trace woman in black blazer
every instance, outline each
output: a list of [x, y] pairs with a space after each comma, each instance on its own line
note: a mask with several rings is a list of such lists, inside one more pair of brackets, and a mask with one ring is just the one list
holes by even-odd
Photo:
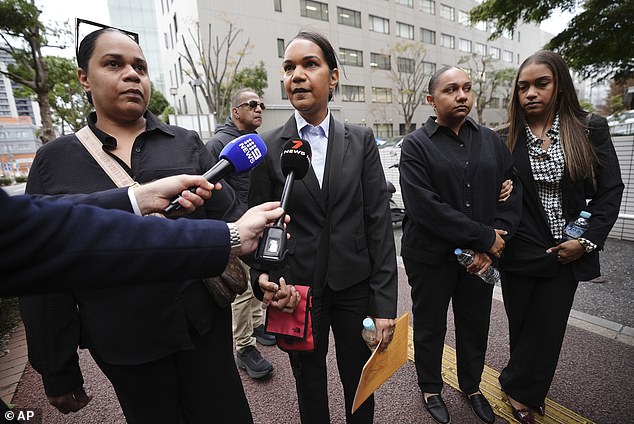
[[303, 179], [295, 182], [287, 208], [292, 217], [288, 228], [292, 236], [288, 243], [287, 261], [283, 269], [274, 271], [255, 263], [252, 278], [255, 294], [269, 304], [278, 287], [276, 283], [282, 275], [289, 284], [311, 285], [313, 290], [313, 326], [316, 346], [314, 352], [291, 353], [290, 358], [296, 381], [302, 423], [330, 423], [327, 390], [326, 358], [331, 326], [334, 334], [339, 372], [344, 389], [347, 423], [372, 423], [374, 403], [372, 396], [352, 415], [351, 410], [356, 389], [363, 366], [371, 354], [361, 336], [362, 322], [367, 315], [375, 318], [378, 338], [386, 344], [391, 341], [397, 302], [397, 274], [395, 250], [386, 182], [373, 134], [369, 128], [345, 124], [335, 120], [327, 106], [338, 84], [339, 75], [335, 50], [324, 36], [313, 32], [301, 32], [287, 45], [283, 64], [285, 88], [295, 112], [285, 125], [262, 135], [267, 144], [268, 153], [260, 165], [252, 171], [249, 198], [250, 206], [272, 199], [280, 200], [285, 180], [280, 165], [280, 152], [290, 140], [301, 138], [310, 142], [312, 151], [311, 168]]
[[[509, 127], [502, 132], [514, 157], [516, 171], [523, 186], [523, 205], [522, 218], [516, 234], [509, 242], [502, 260], [504, 302], [509, 322], [511, 356], [499, 379], [512, 407], [515, 418], [521, 423], [534, 423], [532, 409], [544, 415], [544, 402], [555, 372], [568, 318], [578, 283], [600, 276], [598, 255], [618, 215], [623, 188], [618, 162], [605, 118], [590, 115], [581, 108], [566, 64], [557, 53], [540, 51], [527, 58], [520, 67], [514, 81]], [[563, 228], [567, 222], [576, 218], [582, 209], [591, 212], [590, 227], [578, 240], [563, 241]]]

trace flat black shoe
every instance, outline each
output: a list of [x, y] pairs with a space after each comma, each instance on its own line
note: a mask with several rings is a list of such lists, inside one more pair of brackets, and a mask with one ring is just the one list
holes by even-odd
[[488, 401], [482, 393], [476, 393], [468, 397], [468, 399], [474, 412], [478, 417], [482, 421], [488, 424], [493, 424], [495, 421], [495, 416], [491, 407]]
[[431, 395], [426, 401], [423, 395], [423, 402], [427, 410], [435, 421], [440, 424], [449, 424], [451, 421], [448, 410], [441, 396], [439, 395]]

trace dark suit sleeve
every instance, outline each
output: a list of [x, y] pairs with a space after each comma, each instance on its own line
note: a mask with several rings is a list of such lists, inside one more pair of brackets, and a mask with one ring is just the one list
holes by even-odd
[[[602, 247], [607, 237], [618, 217], [624, 186], [621, 175], [618, 159], [610, 135], [607, 119], [593, 114], [590, 123], [590, 138], [598, 158], [598, 164], [595, 169], [596, 175], [596, 190], [592, 193], [586, 193], [586, 197], [591, 199], [586, 209], [592, 214], [589, 228], [583, 237]], [[592, 187], [591, 183], [585, 185]]]
[[[107, 211], [93, 206], [77, 205], [64, 201], [50, 202], [25, 196], [10, 197], [0, 189], [0, 208], [4, 216], [0, 223], [0, 268], [3, 274], [0, 286], [0, 296], [60, 291], [71, 288], [104, 287], [135, 283], [163, 282], [191, 278], [200, 278], [220, 274], [226, 266], [230, 250], [229, 233], [226, 224], [220, 221], [179, 219], [169, 220], [153, 217], [139, 217], [130, 213], [115, 210]], [[114, 266], [125, 262], [127, 266]]]
[[371, 298], [369, 312], [376, 318], [392, 318], [396, 317], [398, 281], [395, 249], [393, 232], [389, 207], [389, 195], [387, 191], [386, 181], [375, 140], [371, 131], [367, 130], [363, 136], [365, 155], [363, 163], [362, 180], [365, 229], [372, 266], [372, 271], [370, 277]]
[[509, 198], [504, 202], [497, 202], [495, 207], [496, 211], [494, 220], [492, 225], [494, 229], [503, 229], [509, 233], [503, 238], [508, 241], [516, 231], [520, 221], [522, 208], [522, 187], [520, 179], [514, 175], [513, 158], [509, 150], [498, 135], [492, 133], [492, 137], [496, 138], [495, 142], [499, 142], [498, 150], [502, 159], [499, 166], [503, 168], [504, 178], [513, 180], [513, 189]]

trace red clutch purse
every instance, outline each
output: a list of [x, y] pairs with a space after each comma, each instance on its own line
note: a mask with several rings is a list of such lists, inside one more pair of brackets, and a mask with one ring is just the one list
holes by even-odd
[[312, 302], [312, 287], [300, 285], [295, 285], [296, 290], [300, 293], [301, 299], [293, 313], [286, 313], [274, 307], [268, 307], [266, 313], [265, 332], [276, 336], [278, 347], [285, 351], [310, 351], [314, 350], [314, 343], [311, 312]]

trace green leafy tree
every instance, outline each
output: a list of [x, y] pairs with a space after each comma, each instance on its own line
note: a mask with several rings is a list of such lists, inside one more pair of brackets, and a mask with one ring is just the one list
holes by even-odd
[[[634, 2], [630, 0], [586, 0], [581, 3], [582, 11], [571, 19], [566, 29], [552, 39], [545, 47], [560, 53], [570, 67], [580, 72], [584, 77], [599, 80], [613, 78], [623, 80], [634, 76], [634, 57], [632, 53], [634, 46]], [[512, 31], [520, 22], [533, 23], [540, 23], [551, 16], [553, 10], [558, 9], [570, 12], [575, 11], [578, 0], [529, 0], [519, 1], [497, 0], [485, 0], [470, 11], [470, 17], [473, 22], [492, 20], [496, 22], [496, 31], [492, 34], [493, 38], [498, 37], [505, 30]]]
[[39, 105], [42, 124], [42, 132], [41, 137], [44, 142], [51, 140], [55, 137], [53, 126], [51, 109], [49, 99], [50, 86], [48, 65], [42, 53], [42, 47], [48, 46], [46, 34], [55, 35], [55, 31], [47, 28], [39, 21], [40, 13], [33, 0], [0, 0], [0, 36], [4, 42], [0, 44], [0, 50], [6, 52], [15, 60], [15, 64], [9, 65], [6, 70], [0, 72], [5, 75], [11, 80], [29, 89], [34, 93]]
[[400, 108], [400, 114], [403, 116], [406, 132], [410, 131], [414, 114], [418, 107], [423, 104], [423, 99], [426, 92], [426, 83], [431, 76], [431, 69], [426, 69], [424, 61], [426, 51], [422, 42], [397, 42], [390, 47], [387, 53], [392, 57], [396, 57], [397, 62], [396, 66], [392, 65], [390, 72], [390, 77], [397, 92], [396, 100]]
[[76, 132], [87, 124], [86, 118], [93, 108], [89, 102], [77, 77], [77, 66], [74, 60], [66, 58], [48, 56], [46, 58], [49, 68], [49, 77], [51, 89], [49, 93], [49, 102], [56, 118], [64, 129], [67, 124], [72, 132]]
[[165, 98], [161, 92], [155, 89], [154, 85], [152, 83], [150, 100], [147, 108], [154, 114], [160, 117], [163, 113], [165, 109], [169, 106], [169, 102]]
[[[515, 73], [515, 69], [511, 68], [497, 69], [496, 66], [500, 62], [490, 56], [482, 56], [474, 53], [470, 55], [464, 56], [459, 60], [459, 64], [467, 65], [471, 71], [472, 89], [474, 100], [474, 106], [476, 113], [478, 122], [484, 125], [483, 116], [484, 110], [491, 106], [494, 99], [507, 99], [510, 95], [510, 89]], [[499, 107], [499, 105], [492, 106]]]
[[234, 78], [233, 84], [234, 90], [237, 89], [247, 87], [252, 88], [261, 98], [264, 93], [264, 89], [268, 87], [268, 82], [266, 69], [262, 60], [257, 66], [245, 68], [237, 72]]

